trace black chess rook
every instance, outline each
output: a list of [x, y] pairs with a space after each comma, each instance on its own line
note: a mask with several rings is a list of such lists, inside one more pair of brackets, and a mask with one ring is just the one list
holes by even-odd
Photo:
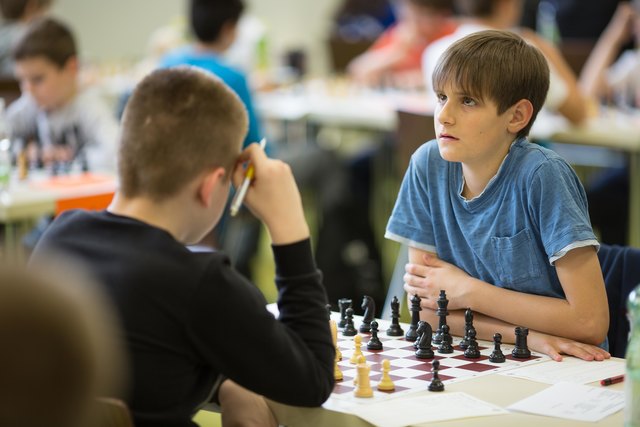
[[515, 346], [512, 351], [512, 355], [514, 358], [525, 359], [531, 357], [531, 353], [529, 349], [527, 344], [528, 328], [519, 326], [515, 328]]

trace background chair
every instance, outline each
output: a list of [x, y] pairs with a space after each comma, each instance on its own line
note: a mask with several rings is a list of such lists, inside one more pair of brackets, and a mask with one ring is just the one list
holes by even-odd
[[640, 282], [640, 249], [622, 246], [602, 244], [598, 253], [599, 259], [604, 277], [609, 306], [610, 322], [608, 336], [610, 353], [616, 357], [624, 357], [628, 340], [630, 325], [627, 315], [627, 300], [630, 293]]

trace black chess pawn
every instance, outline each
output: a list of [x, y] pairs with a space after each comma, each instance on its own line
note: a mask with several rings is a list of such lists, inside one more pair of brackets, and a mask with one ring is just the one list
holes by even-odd
[[369, 333], [371, 329], [371, 322], [373, 321], [375, 313], [375, 302], [372, 297], [365, 295], [362, 302], [361, 307], [363, 311], [363, 317], [362, 322], [359, 328], [359, 332], [364, 333]]
[[354, 326], [353, 319], [353, 309], [350, 307], [346, 309], [346, 323], [342, 332], [343, 336], [353, 336], [357, 335], [357, 331]]
[[515, 328], [515, 346], [512, 351], [512, 355], [514, 358], [525, 359], [530, 357], [531, 353], [528, 347], [527, 342], [528, 328], [519, 326]]
[[377, 321], [373, 320], [370, 324], [371, 337], [367, 344], [367, 350], [382, 350], [383, 348], [382, 343], [378, 337], [378, 325]]
[[434, 360], [432, 363], [432, 380], [429, 385], [428, 388], [429, 391], [437, 392], [444, 391], [444, 385], [439, 377], [439, 366], [440, 364], [438, 360]]
[[331, 319], [332, 309], [331, 304], [327, 304], [325, 305], [327, 312], [327, 313], [329, 320]]
[[443, 354], [448, 354], [453, 353], [454, 350], [452, 344], [452, 337], [449, 333], [449, 326], [446, 324], [444, 324], [442, 330], [442, 341], [438, 347], [437, 352]]
[[347, 308], [351, 308], [352, 300], [347, 298], [342, 298], [338, 300], [338, 305], [340, 313], [340, 320], [337, 325], [340, 328], [344, 328], [346, 325], [346, 312]]
[[420, 321], [418, 325], [417, 332], [419, 336], [418, 340], [416, 342], [417, 345], [415, 355], [418, 359], [430, 359], [434, 358], [434, 353], [431, 346], [432, 338], [432, 328], [429, 323], [424, 321]]
[[437, 301], [438, 308], [435, 314], [439, 316], [439, 320], [438, 327], [436, 333], [433, 338], [433, 344], [438, 345], [442, 344], [442, 328], [446, 323], [446, 318], [449, 313], [447, 309], [449, 301], [446, 297], [446, 293], [444, 290], [440, 290], [439, 297]]
[[494, 349], [489, 358], [489, 361], [493, 363], [505, 363], [505, 357], [501, 349], [501, 345], [502, 335], [499, 333], [495, 333], [493, 337], [494, 345]]
[[391, 323], [390, 327], [386, 331], [387, 336], [400, 336], [404, 335], [404, 331], [401, 327], [399, 323], [400, 311], [399, 307], [400, 305], [397, 297], [394, 296], [391, 303]]
[[468, 344], [469, 338], [468, 334], [471, 327], [472, 329], [473, 325], [473, 313], [469, 307], [465, 311], [465, 334], [463, 338], [459, 344], [459, 347], [463, 350], [467, 348]]
[[468, 333], [469, 334], [468, 339], [468, 345], [464, 352], [464, 357], [471, 359], [476, 359], [480, 358], [480, 353], [478, 345], [476, 338], [476, 333], [475, 328], [471, 328]]
[[417, 332], [417, 327], [419, 320], [419, 313], [422, 309], [421, 310], [420, 304], [421, 300], [419, 296], [415, 295], [411, 298], [411, 304], [410, 308], [411, 316], [411, 322], [408, 330], [405, 335], [405, 339], [412, 342], [416, 341], [418, 337]]

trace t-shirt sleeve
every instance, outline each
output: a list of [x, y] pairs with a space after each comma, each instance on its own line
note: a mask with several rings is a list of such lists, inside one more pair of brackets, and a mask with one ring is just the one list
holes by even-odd
[[599, 246], [592, 229], [589, 217], [585, 191], [577, 176], [568, 164], [561, 159], [552, 158], [543, 163], [535, 170], [531, 180], [528, 204], [528, 208], [535, 224], [538, 224], [541, 239], [550, 264], [567, 252], [567, 248], [573, 248], [588, 245]]
[[433, 230], [432, 210], [430, 203], [427, 171], [428, 157], [428, 151], [426, 143], [414, 153], [400, 188], [394, 208], [388, 222], [385, 235], [386, 238], [420, 249], [431, 252], [435, 252], [435, 240]]
[[276, 261], [280, 316], [277, 320], [266, 309], [266, 301], [257, 288], [232, 269], [228, 261], [212, 263], [196, 293], [192, 298], [190, 328], [195, 345], [205, 360], [217, 367], [222, 374], [250, 390], [282, 403], [301, 406], [318, 406], [328, 398], [333, 388], [333, 360], [335, 355], [325, 305], [327, 301], [320, 273], [316, 268], [312, 257], [310, 240], [273, 248]]

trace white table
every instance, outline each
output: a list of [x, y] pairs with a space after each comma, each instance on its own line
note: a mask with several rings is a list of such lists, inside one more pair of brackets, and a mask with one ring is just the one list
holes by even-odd
[[[0, 223], [4, 225], [4, 240], [2, 257], [8, 260], [20, 262], [23, 258], [21, 239], [33, 226], [38, 219], [46, 215], [54, 215], [64, 208], [92, 208], [91, 202], [97, 197], [108, 198], [115, 192], [117, 185], [115, 177], [107, 174], [98, 174], [94, 180], [87, 182], [70, 182], [63, 176], [58, 184], [53, 184], [48, 176], [36, 173], [26, 181], [20, 181], [13, 179], [9, 191], [0, 195]], [[99, 207], [104, 207], [102, 200]]]

